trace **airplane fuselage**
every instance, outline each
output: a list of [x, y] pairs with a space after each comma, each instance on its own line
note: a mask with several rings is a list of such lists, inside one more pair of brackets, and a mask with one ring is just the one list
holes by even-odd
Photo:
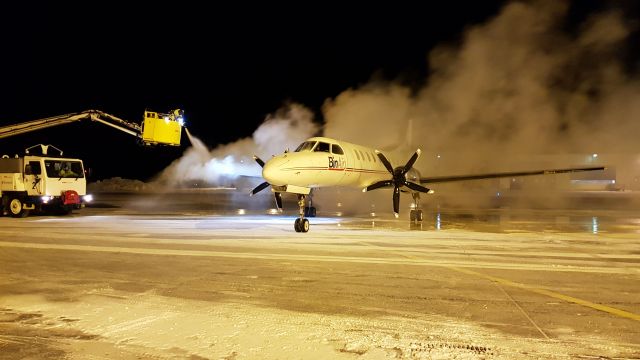
[[378, 181], [388, 179], [390, 175], [376, 154], [374, 149], [346, 142], [324, 137], [315, 137], [307, 139], [295, 152], [288, 152], [275, 156], [264, 164], [262, 176], [273, 186], [289, 186], [305, 188], [312, 188], [336, 186], [342, 186], [363, 188]]

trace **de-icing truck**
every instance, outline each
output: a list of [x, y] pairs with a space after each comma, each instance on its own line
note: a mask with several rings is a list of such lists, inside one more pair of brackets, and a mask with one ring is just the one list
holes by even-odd
[[[49, 145], [40, 145], [42, 149], [42, 156], [30, 155], [27, 148], [25, 155], [12, 157], [4, 156], [0, 159], [0, 209], [2, 213], [17, 217], [26, 217], [30, 211], [51, 209], [63, 214], [84, 207], [86, 203], [91, 201], [91, 195], [86, 194], [86, 180], [83, 162], [79, 159], [62, 157], [62, 151], [56, 148], [60, 153], [59, 157], [47, 155], [48, 147], [56, 147]], [[180, 146], [181, 132], [184, 123], [183, 110], [176, 109], [166, 113], [145, 110], [143, 120], [140, 124], [128, 121], [99, 110], [88, 110], [76, 113], [71, 113], [0, 127], [0, 139], [42, 129], [84, 120], [95, 121], [137, 137], [142, 145], [149, 146], [161, 145]]]
[[68, 214], [74, 209], [79, 209], [92, 200], [92, 196], [86, 193], [86, 179], [82, 159], [46, 155], [49, 145], [40, 145], [42, 149], [42, 155], [29, 155], [28, 152], [23, 156], [10, 157], [5, 155], [0, 158], [0, 197], [3, 213], [16, 217], [25, 217], [32, 211], [51, 210], [61, 214]]

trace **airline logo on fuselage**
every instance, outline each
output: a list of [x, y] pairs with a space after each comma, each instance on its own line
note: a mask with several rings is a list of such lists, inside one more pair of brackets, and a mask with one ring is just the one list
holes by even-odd
[[333, 169], [344, 169], [345, 161], [343, 158], [334, 158], [333, 156], [329, 156], [328, 159], [328, 168]]

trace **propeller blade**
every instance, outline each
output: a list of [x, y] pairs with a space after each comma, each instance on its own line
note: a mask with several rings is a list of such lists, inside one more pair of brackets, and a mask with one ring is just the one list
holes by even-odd
[[393, 204], [394, 214], [397, 219], [399, 216], [399, 207], [400, 189], [397, 187], [394, 188], [393, 200]]
[[384, 180], [372, 184], [368, 186], [363, 189], [363, 192], [365, 192], [373, 190], [380, 188], [389, 186], [393, 184], [393, 181], [391, 180]]
[[274, 195], [276, 203], [277, 208], [281, 213], [282, 211], [282, 200], [281, 193], [279, 192], [275, 192]]
[[265, 164], [263, 160], [262, 160], [258, 157], [254, 155], [253, 157], [256, 162], [262, 167], [264, 167]]
[[251, 191], [250, 196], [252, 196], [261, 191], [270, 185], [268, 182], [263, 182], [257, 186]]
[[415, 191], [417, 191], [425, 193], [429, 193], [430, 189], [427, 188], [417, 184], [405, 180], [404, 183], [405, 186]]
[[393, 168], [390, 163], [387, 159], [380, 151], [376, 150], [375, 151], [376, 154], [384, 165], [387, 170], [392, 174], [394, 173]]
[[420, 155], [422, 150], [418, 149], [416, 151], [405, 165], [404, 168], [402, 175], [403, 173], [403, 175], [407, 173], [413, 166]]

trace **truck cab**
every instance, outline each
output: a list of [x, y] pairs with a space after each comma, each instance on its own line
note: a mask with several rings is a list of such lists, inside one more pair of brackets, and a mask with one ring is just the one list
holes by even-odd
[[69, 213], [74, 209], [81, 209], [87, 202], [91, 201], [91, 195], [86, 194], [86, 179], [83, 163], [81, 159], [44, 156], [26, 155], [24, 157], [12, 158], [5, 157], [0, 160], [0, 195], [2, 207], [4, 211], [15, 217], [26, 217], [30, 211], [52, 210], [58, 213]]

